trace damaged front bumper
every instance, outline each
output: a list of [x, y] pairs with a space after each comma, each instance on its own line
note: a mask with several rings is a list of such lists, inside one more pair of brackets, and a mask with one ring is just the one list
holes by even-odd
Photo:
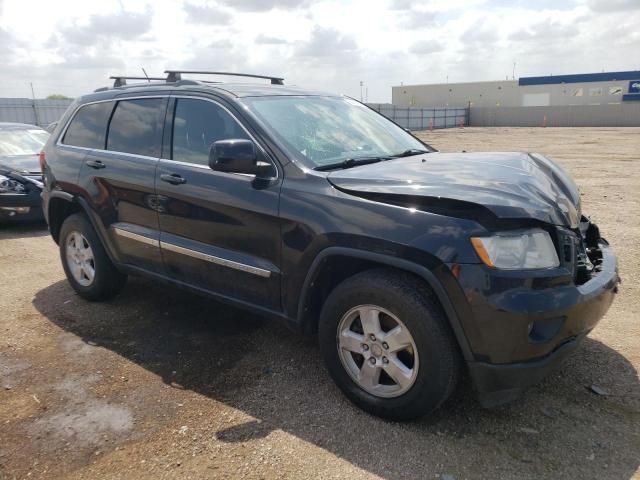
[[576, 272], [562, 267], [550, 272], [507, 272], [491, 269], [483, 265], [463, 265], [458, 280], [470, 305], [473, 325], [464, 326], [474, 355], [474, 361], [467, 362], [481, 405], [489, 407], [506, 403], [516, 398], [528, 387], [538, 382], [576, 348], [608, 310], [618, 290], [619, 278], [616, 257], [605, 240], [599, 238], [591, 240], [590, 255], [597, 264], [586, 281], [576, 281]]

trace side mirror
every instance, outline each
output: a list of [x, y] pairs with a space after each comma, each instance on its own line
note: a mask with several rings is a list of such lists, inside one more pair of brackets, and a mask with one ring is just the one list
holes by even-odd
[[244, 139], [228, 139], [214, 142], [209, 149], [209, 165], [212, 170], [216, 171], [233, 173], [250, 174], [254, 175], [258, 173], [257, 155], [255, 145], [252, 141]]

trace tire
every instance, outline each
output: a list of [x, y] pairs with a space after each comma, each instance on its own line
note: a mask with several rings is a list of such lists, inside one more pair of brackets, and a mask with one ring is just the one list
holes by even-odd
[[[441, 306], [429, 289], [413, 275], [391, 270], [376, 269], [363, 272], [345, 280], [332, 291], [322, 308], [319, 324], [319, 339], [321, 352], [330, 375], [345, 395], [360, 408], [374, 415], [393, 420], [409, 420], [433, 413], [451, 394], [456, 386], [461, 373], [461, 360], [458, 347]], [[378, 318], [381, 327], [374, 342], [367, 333], [360, 315], [366, 318]], [[379, 371], [385, 373], [363, 375], [364, 366], [368, 372]], [[390, 352], [406, 344], [406, 349], [395, 353]], [[390, 334], [393, 325], [402, 327]], [[340, 346], [342, 341], [349, 349]], [[373, 325], [368, 319], [366, 325]], [[351, 351], [360, 348], [359, 353]]]
[[121, 291], [126, 284], [127, 276], [116, 269], [107, 254], [101, 241], [87, 218], [81, 214], [74, 214], [66, 218], [61, 227], [59, 239], [60, 256], [67, 279], [75, 291], [82, 297], [90, 301], [98, 301], [111, 299]]

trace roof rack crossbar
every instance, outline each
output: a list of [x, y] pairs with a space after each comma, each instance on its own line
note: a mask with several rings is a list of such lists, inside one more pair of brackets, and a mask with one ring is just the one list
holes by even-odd
[[165, 77], [157, 77], [125, 76], [111, 76], [110, 79], [114, 80], [114, 88], [123, 86], [127, 85], [126, 80], [145, 80], [149, 81], [153, 80], [166, 81]]
[[270, 76], [229, 72], [200, 71], [174, 70], [164, 70], [167, 75], [166, 82], [175, 82], [181, 80], [181, 74], [193, 74], [212, 75], [235, 76], [265, 79], [270, 80], [271, 84], [276, 85], [284, 85], [284, 78]]

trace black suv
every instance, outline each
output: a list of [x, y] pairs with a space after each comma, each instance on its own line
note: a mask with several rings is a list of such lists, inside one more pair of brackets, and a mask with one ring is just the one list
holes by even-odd
[[363, 409], [386, 418], [407, 419], [431, 412], [446, 400], [466, 370], [483, 405], [493, 406], [513, 399], [577, 346], [610, 307], [619, 281], [616, 258], [594, 224], [582, 215], [578, 189], [566, 171], [544, 155], [524, 153], [438, 153], [393, 122], [351, 98], [284, 86], [280, 78], [271, 78], [271, 84], [209, 83], [181, 78], [184, 72], [170, 71], [166, 82], [118, 86], [78, 98], [60, 121], [42, 155], [45, 188], [43, 208], [69, 282], [79, 295], [89, 300], [109, 299], [122, 289], [128, 274], [138, 274], [171, 283], [287, 322], [294, 329], [317, 337], [329, 372], [346, 395]]

